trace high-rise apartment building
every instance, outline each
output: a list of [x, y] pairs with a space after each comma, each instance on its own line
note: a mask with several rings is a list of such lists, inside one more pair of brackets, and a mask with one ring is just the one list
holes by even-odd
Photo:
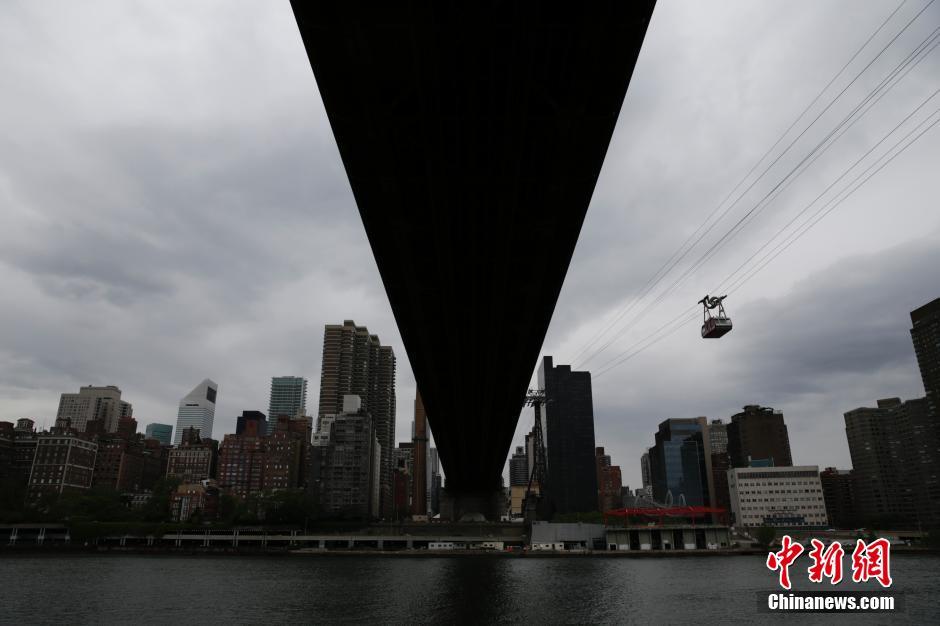
[[709, 424], [709, 430], [710, 452], [713, 454], [727, 454], [728, 450], [728, 438], [727, 427], [729, 426], [720, 419], [713, 419]]
[[[274, 432], [266, 435], [267, 427], [264, 419], [245, 419], [238, 433], [226, 435], [219, 449], [218, 482], [219, 486], [241, 499], [258, 493], [300, 488], [306, 479], [306, 459], [309, 442], [308, 421], [302, 416], [289, 417], [281, 414], [277, 419]], [[247, 410], [244, 414], [258, 414], [263, 418], [263, 414]]]
[[168, 424], [153, 423], [146, 425], [145, 432], [146, 437], [157, 440], [163, 445], [168, 446], [172, 444], [172, 438], [173, 426]]
[[910, 487], [915, 517], [920, 527], [940, 525], [940, 415], [932, 415], [928, 398], [920, 398], [906, 401], [897, 409], [902, 440], [906, 442], [902, 448], [903, 478]]
[[622, 504], [622, 475], [620, 466], [612, 465], [610, 455], [606, 454], [604, 447], [597, 447], [595, 453], [595, 460], [598, 489], [598, 510], [603, 512], [621, 508]]
[[710, 445], [708, 438], [708, 425], [706, 417], [668, 419], [660, 423], [658, 431], [655, 435], [655, 445], [649, 450], [652, 490], [654, 499], [661, 503], [681, 505], [710, 506], [713, 501], [712, 493]]
[[442, 487], [442, 477], [440, 471], [440, 465], [438, 451], [435, 447], [431, 447], [429, 451], [429, 466], [428, 476], [429, 480], [428, 511], [432, 516], [440, 513], [440, 494]]
[[182, 439], [183, 430], [187, 428], [193, 428], [198, 430], [202, 438], [208, 439], [212, 437], [213, 426], [218, 387], [216, 383], [209, 379], [205, 379], [184, 397], [179, 401], [178, 415], [174, 440], [174, 445], [179, 445]]
[[182, 430], [179, 446], [170, 450], [168, 454], [167, 467], [167, 476], [174, 476], [179, 478], [182, 483], [195, 483], [215, 477], [219, 446], [217, 441], [207, 438], [200, 437], [200, 430], [193, 427], [188, 427]]
[[302, 377], [291, 376], [273, 377], [271, 381], [267, 431], [271, 434], [276, 428], [278, 417], [283, 415], [290, 418], [306, 414], [307, 379]]
[[[535, 434], [531, 430], [525, 437], [525, 451], [527, 459], [527, 476], [531, 478], [535, 467], [536, 452], [535, 447]], [[543, 417], [543, 424], [544, 422], [544, 415]]]
[[305, 467], [310, 438], [309, 423], [303, 414], [292, 417], [280, 415], [275, 424], [275, 429], [265, 439], [265, 450], [262, 483], [262, 489], [267, 492], [302, 487], [306, 477]]
[[357, 326], [353, 320], [345, 320], [342, 325], [325, 325], [318, 418], [342, 413], [344, 395], [360, 396], [363, 412], [369, 415], [371, 426], [379, 443], [381, 455], [379, 471], [380, 510], [387, 514], [392, 512], [392, 458], [395, 447], [395, 417], [396, 407], [395, 384], [396, 359], [392, 347], [380, 345], [379, 336], [370, 334], [365, 326]]
[[929, 413], [936, 420], [940, 420], [940, 297], [910, 312], [912, 327], [910, 331], [926, 394], [926, 399]]
[[727, 447], [732, 467], [748, 467], [753, 462], [758, 462], [763, 465], [782, 466], [792, 466], [792, 461], [788, 433], [783, 414], [770, 407], [764, 407], [757, 405], [746, 405], [741, 412], [734, 415], [726, 428], [727, 436]]
[[528, 456], [523, 446], [517, 446], [514, 453], [511, 457], [509, 463], [509, 481], [510, 487], [515, 486], [527, 486], [529, 481], [528, 468]]
[[66, 426], [68, 419], [57, 421], [57, 426], [48, 433], [42, 433], [37, 436], [35, 454], [31, 468], [28, 491], [28, 499], [35, 501], [45, 496], [57, 496], [68, 491], [85, 491], [91, 487], [93, 478], [98, 447], [97, 443], [77, 434]]
[[116, 386], [89, 386], [81, 387], [78, 393], [65, 393], [61, 394], [56, 420], [69, 420], [70, 427], [78, 432], [85, 432], [89, 421], [97, 421], [105, 432], [116, 432], [121, 417], [132, 417], [132, 404], [121, 400], [121, 390]]
[[263, 484], [263, 475], [265, 460], [265, 448], [263, 438], [267, 429], [265, 420], [250, 419], [244, 421], [240, 431], [235, 434], [226, 434], [219, 447], [218, 469], [217, 473], [219, 486], [236, 497], [245, 498], [254, 493], [261, 492]]
[[547, 485], [544, 492], [557, 513], [581, 512], [595, 511], [597, 507], [597, 479], [594, 454], [595, 450], [593, 403], [590, 373], [585, 371], [572, 371], [570, 364], [554, 366], [552, 356], [545, 356], [539, 367], [538, 374], [539, 388], [545, 391], [545, 438], [547, 473]]
[[911, 335], [925, 390], [925, 411], [911, 414], [911, 455], [917, 481], [915, 502], [921, 522], [933, 525], [940, 524], [940, 459], [940, 297], [911, 312], [912, 328]]
[[154, 441], [150, 444], [134, 433], [102, 434], [97, 437], [98, 448], [95, 463], [93, 482], [93, 487], [105, 487], [124, 493], [132, 493], [151, 490], [161, 473], [162, 451], [159, 444]]
[[730, 496], [728, 484], [728, 470], [731, 466], [728, 450], [728, 443], [727, 424], [720, 419], [713, 419], [708, 426], [708, 436], [710, 444], [711, 473], [713, 488], [713, 506], [730, 511]]
[[509, 473], [510, 515], [514, 517], [522, 516], [525, 496], [528, 488], [529, 480], [529, 461], [525, 446], [517, 446], [513, 455], [511, 455], [509, 462]]
[[358, 395], [346, 395], [341, 413], [321, 416], [311, 450], [310, 475], [307, 488], [318, 498], [323, 513], [328, 516], [366, 519], [379, 517], [379, 489], [381, 450], [373, 429], [371, 416], [365, 410]]
[[922, 398], [903, 402], [898, 398], [877, 400], [877, 407], [861, 407], [845, 413], [846, 432], [855, 478], [855, 500], [857, 512], [864, 523], [903, 525], [912, 527], [932, 521], [932, 504], [927, 497], [927, 480], [936, 467], [930, 464], [931, 450], [925, 449], [916, 436], [931, 426], [926, 399]]
[[391, 519], [400, 520], [412, 515], [412, 494], [414, 490], [414, 476], [415, 452], [413, 442], [401, 442], [393, 452], [393, 504], [391, 514]]

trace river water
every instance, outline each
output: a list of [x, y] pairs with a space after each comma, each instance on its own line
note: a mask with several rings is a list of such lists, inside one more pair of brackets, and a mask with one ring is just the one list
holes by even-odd
[[[356, 622], [363, 623], [656, 623], [770, 622], [827, 623], [940, 623], [940, 557], [894, 555], [892, 559], [894, 584], [889, 592], [903, 598], [904, 612], [871, 614], [771, 614], [758, 612], [758, 600], [777, 590], [776, 574], [767, 570], [762, 557], [616, 558], [385, 557], [351, 556], [239, 556], [20, 555], [0, 557], [0, 623], [85, 623], [256, 624]], [[795, 589], [825, 588], [807, 582], [804, 564], [790, 569]], [[877, 588], [843, 581], [838, 590], [853, 591]]]

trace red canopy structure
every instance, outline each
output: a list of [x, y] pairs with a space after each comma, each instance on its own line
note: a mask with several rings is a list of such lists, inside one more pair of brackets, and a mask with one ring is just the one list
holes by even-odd
[[726, 514], [726, 509], [717, 507], [695, 506], [681, 506], [677, 507], [649, 508], [622, 508], [604, 512], [604, 522], [606, 526], [609, 516], [625, 518], [636, 517], [658, 518], [658, 524], [662, 524], [663, 518], [669, 517], [680, 518], [688, 518], [693, 520], [711, 514], [717, 514], [722, 515]]

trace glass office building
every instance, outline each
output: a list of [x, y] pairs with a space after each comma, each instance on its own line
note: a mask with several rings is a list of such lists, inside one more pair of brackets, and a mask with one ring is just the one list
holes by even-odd
[[661, 503], [670, 503], [677, 505], [709, 506], [711, 502], [709, 482], [710, 463], [707, 453], [709, 449], [706, 417], [697, 418], [669, 419], [661, 423], [655, 437], [655, 445], [649, 450], [651, 475], [654, 499]]

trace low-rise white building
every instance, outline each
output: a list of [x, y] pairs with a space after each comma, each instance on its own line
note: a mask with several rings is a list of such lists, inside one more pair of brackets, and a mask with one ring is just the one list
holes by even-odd
[[731, 506], [735, 524], [742, 526], [803, 527], [823, 527], [827, 525], [827, 513], [817, 466], [785, 466], [781, 467], [747, 467], [728, 469], [728, 483]]

